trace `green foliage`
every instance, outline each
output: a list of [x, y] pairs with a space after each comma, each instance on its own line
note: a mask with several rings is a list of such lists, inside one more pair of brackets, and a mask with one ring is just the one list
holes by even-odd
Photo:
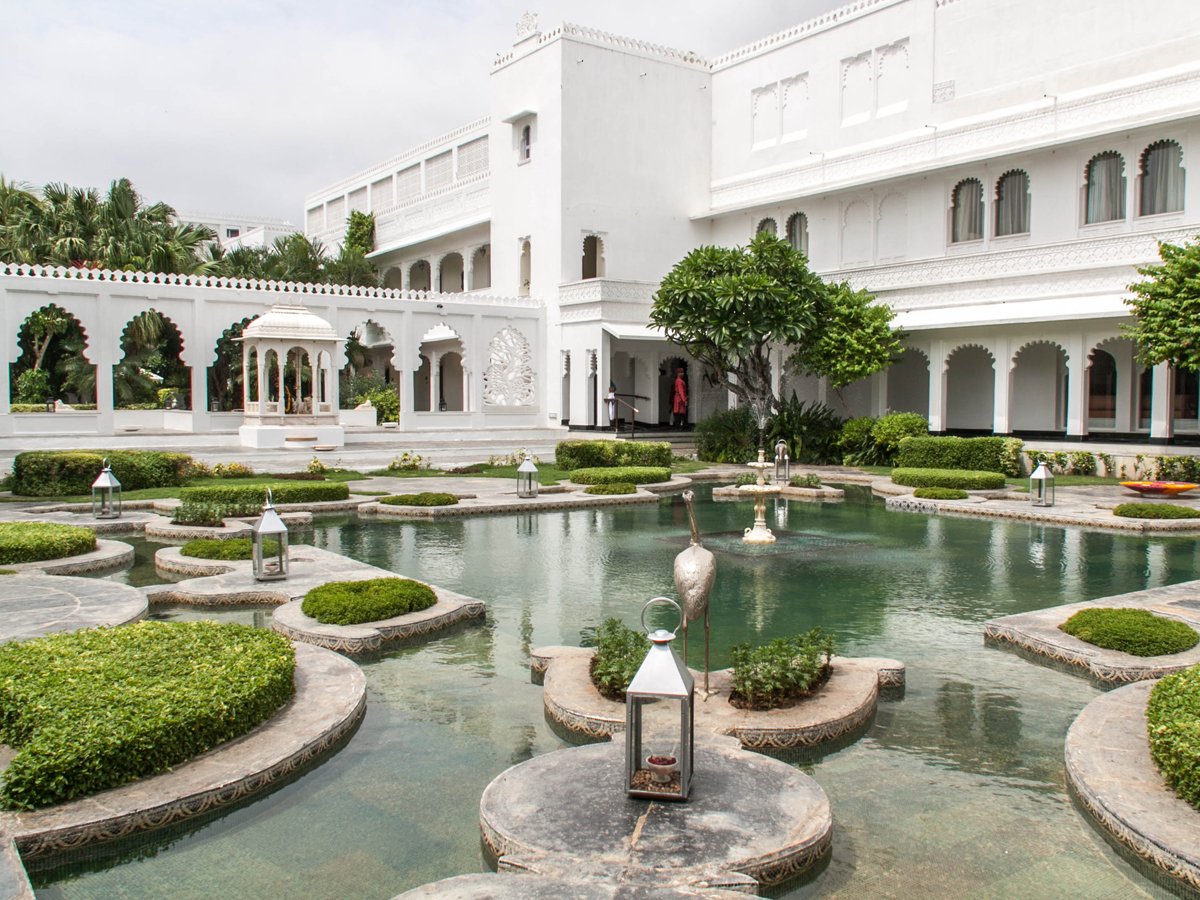
[[806, 633], [788, 638], [780, 638], [754, 648], [745, 643], [731, 648], [733, 699], [754, 709], [769, 709], [793, 702], [812, 692], [825, 674], [833, 653], [833, 640], [818, 627]]
[[103, 460], [107, 458], [123, 489], [128, 491], [154, 487], [172, 487], [182, 485], [192, 470], [193, 459], [186, 454], [155, 451], [99, 450], [95, 451], [34, 451], [18, 454], [13, 463], [13, 493], [22, 496], [70, 496], [90, 493], [92, 485], [102, 468]]
[[617, 467], [585, 468], [571, 471], [571, 480], [576, 483], [585, 485], [608, 484], [620, 482], [639, 484], [659, 483], [669, 481], [671, 477], [670, 468], [660, 467], [621, 466]]
[[427, 585], [405, 578], [378, 578], [359, 581], [331, 582], [309, 589], [302, 603], [302, 612], [324, 624], [350, 625], [379, 621], [427, 609], [437, 602], [436, 594]]
[[596, 631], [596, 651], [591, 664], [591, 678], [598, 691], [608, 699], [623, 701], [625, 693], [650, 649], [650, 642], [643, 632], [627, 627], [616, 617], [605, 619]]
[[1003, 474], [997, 472], [922, 468], [895, 468], [890, 475], [895, 484], [913, 487], [933, 487], [956, 488], [966, 490], [991, 490], [1003, 488], [1006, 482]]
[[901, 467], [916, 468], [960, 469], [998, 472], [1008, 475], [1017, 475], [1011, 470], [1014, 459], [1011, 447], [1005, 444], [1013, 439], [998, 437], [963, 438], [952, 436], [930, 436], [926, 437], [906, 437], [900, 441], [896, 464]]
[[270, 248], [256, 247], [240, 247], [226, 253], [217, 250], [209, 267], [213, 273], [236, 278], [314, 283], [374, 286], [379, 282], [377, 272], [360, 248], [344, 245], [337, 257], [331, 257], [322, 243], [308, 238], [300, 232], [278, 237]]
[[1200, 456], [1157, 456], [1155, 460], [1155, 469], [1154, 476], [1156, 480], [1195, 482], [1200, 482]]
[[10, 403], [10, 413], [47, 413], [46, 402], [37, 403]]
[[850, 419], [844, 423], [837, 443], [842, 455], [842, 462], [848, 465], [875, 465], [867, 461], [873, 456], [874, 442], [871, 433], [876, 421], [874, 417], [864, 416]]
[[789, 482], [790, 486], [798, 488], [812, 488], [810, 489], [820, 488], [822, 484], [820, 476], [816, 474], [805, 474], [792, 476]]
[[484, 473], [488, 467], [485, 463], [474, 463], [466, 465], [455, 467], [448, 470], [448, 474], [457, 475], [474, 475]]
[[758, 443], [758, 428], [750, 409], [744, 405], [732, 409], [715, 413], [697, 423], [695, 430], [695, 439], [698, 458], [707, 462], [728, 463], [744, 463], [756, 457]]
[[261, 509], [261, 502], [251, 502], [247, 501], [237, 505], [205, 501], [185, 500], [175, 509], [171, 521], [178, 525], [212, 527], [222, 527], [226, 516], [249, 516]]
[[892, 329], [890, 324], [894, 314], [888, 305], [874, 303], [874, 297], [865, 290], [855, 290], [845, 282], [827, 285], [819, 309], [820, 327], [814, 340], [801, 346], [790, 361], [799, 369], [810, 374], [827, 377], [832, 388], [841, 388], [885, 369], [897, 359], [903, 351], [900, 332]]
[[1146, 280], [1128, 286], [1134, 297], [1124, 300], [1132, 309], [1135, 323], [1121, 328], [1136, 344], [1138, 362], [1148, 367], [1167, 361], [1179, 368], [1195, 371], [1200, 370], [1200, 241], [1181, 245], [1159, 242], [1160, 264], [1143, 266], [1137, 270]]
[[386, 422], [398, 422], [399, 408], [399, 396], [395, 388], [385, 386], [378, 389], [363, 393], [355, 397], [354, 402], [356, 406], [369, 401], [376, 411], [376, 425]]
[[603, 440], [569, 440], [558, 442], [555, 451], [555, 464], [561, 469], [568, 471], [581, 468], [624, 466], [670, 466], [672, 462], [672, 452], [670, 442], [646, 442]]
[[40, 404], [44, 410], [46, 401], [51, 398], [50, 373], [42, 369], [30, 369], [21, 373], [17, 380], [16, 398], [19, 403], [32, 404]]
[[5, 773], [0, 803], [8, 809], [32, 809], [59, 803], [161, 772], [249, 731], [273, 715], [293, 694], [294, 651], [286, 638], [269, 630], [234, 624], [145, 621], [122, 627], [93, 629], [0, 646], [0, 741], [18, 750]]
[[1091, 452], [1085, 451], [1075, 451], [1070, 453], [1069, 458], [1069, 468], [1070, 474], [1086, 476], [1095, 475], [1097, 468], [1097, 463], [1096, 458]]
[[1145, 609], [1129, 608], [1090, 608], [1079, 611], [1059, 626], [1062, 631], [1092, 645], [1144, 657], [1175, 654], [1190, 649], [1200, 641], [1200, 634], [1181, 621], [1158, 616]]
[[376, 225], [374, 213], [369, 213], [353, 209], [347, 219], [347, 225], [344, 237], [343, 245], [363, 255], [371, 253], [375, 248], [375, 229]]
[[919, 499], [950, 500], [956, 500], [967, 499], [969, 495], [967, 491], [955, 488], [937, 487], [923, 487], [915, 489], [912, 495]]
[[[743, 472], [736, 477], [733, 483], [736, 486], [757, 485], [757, 475], [753, 472]], [[764, 480], [769, 483], [771, 479], [770, 472], [764, 472]]]
[[612, 482], [614, 483], [596, 484], [585, 488], [584, 493], [592, 495], [618, 495], [633, 494], [637, 492], [637, 488], [634, 484], [626, 482]]
[[218, 463], [212, 466], [211, 470], [211, 475], [217, 477], [234, 479], [251, 477], [254, 473], [252, 467], [236, 462], [230, 462], [228, 463]]
[[62, 558], [90, 552], [96, 549], [96, 535], [90, 528], [41, 522], [11, 522], [0, 524], [0, 564], [14, 564]]
[[882, 465], [894, 465], [898, 455], [901, 441], [907, 437], [923, 436], [928, 434], [928, 421], [917, 413], [900, 413], [890, 413], [879, 418], [872, 427], [871, 433], [873, 444], [872, 456], [875, 461], [869, 464]]
[[237, 485], [183, 488], [180, 492], [181, 500], [188, 501], [236, 504], [255, 503], [260, 511], [265, 500], [267, 487], [271, 490], [273, 501], [276, 505], [323, 502], [345, 500], [349, 495], [348, 484], [341, 482], [284, 481], [265, 484]]
[[1007, 437], [1002, 439], [1000, 455], [1000, 469], [1006, 476], [1015, 477], [1020, 477], [1023, 473], [1021, 461], [1021, 453], [1023, 446], [1023, 441], [1018, 438]]
[[[234, 538], [230, 539], [196, 539], [189, 541], [182, 546], [180, 552], [182, 556], [201, 559], [224, 561], [249, 560], [253, 555], [253, 540], [249, 538]], [[274, 556], [278, 551], [278, 541], [266, 537], [263, 542], [263, 556]]]
[[1200, 518], [1200, 511], [1190, 507], [1178, 504], [1159, 502], [1126, 502], [1113, 507], [1113, 514], [1120, 517], [1144, 519], [1183, 519]]
[[842, 420], [831, 408], [819, 403], [808, 404], [798, 400], [794, 390], [790, 398], [780, 403], [775, 414], [768, 422], [765, 432], [765, 444], [772, 448], [780, 438], [787, 443], [790, 461], [818, 465], [839, 463], [841, 458], [838, 443], [842, 427]]
[[420, 506], [427, 507], [456, 505], [459, 499], [454, 495], [449, 493], [429, 492], [420, 492], [422, 493], [394, 495], [382, 497], [378, 502], [388, 505], [403, 506]]
[[406, 451], [399, 456], [392, 459], [389, 463], [386, 471], [407, 472], [415, 472], [427, 467], [426, 461], [421, 455]]
[[1200, 666], [1193, 666], [1185, 670], [1165, 676], [1153, 688], [1146, 709], [1147, 731], [1152, 758], [1166, 780], [1181, 799], [1200, 810]]

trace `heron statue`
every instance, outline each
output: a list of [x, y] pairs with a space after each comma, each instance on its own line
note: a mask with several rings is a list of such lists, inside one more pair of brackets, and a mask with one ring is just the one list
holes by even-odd
[[690, 546], [677, 555], [674, 564], [674, 583], [683, 606], [683, 656], [686, 664], [689, 623], [703, 616], [705, 637], [704, 664], [704, 695], [706, 700], [709, 694], [709, 645], [710, 629], [708, 613], [709, 597], [715, 579], [716, 567], [714, 554], [702, 546], [694, 506], [694, 493], [688, 489], [682, 496], [688, 512], [691, 530]]

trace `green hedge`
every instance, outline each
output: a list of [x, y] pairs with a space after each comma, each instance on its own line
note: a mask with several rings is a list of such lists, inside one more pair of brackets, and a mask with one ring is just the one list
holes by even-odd
[[585, 485], [608, 484], [621, 482], [639, 484], [659, 483], [669, 481], [671, 477], [671, 469], [664, 467], [652, 467], [624, 466], [622, 467], [586, 468], [573, 470], [570, 477], [572, 482]]
[[592, 495], [624, 495], [636, 493], [637, 489], [636, 485], [628, 482], [613, 482], [609, 483], [597, 484], [585, 488], [584, 493]]
[[1005, 487], [1005, 477], [1001, 473], [985, 471], [953, 470], [922, 468], [895, 468], [891, 474], [892, 481], [899, 485], [914, 487], [934, 487], [957, 488], [967, 490], [999, 489]]
[[70, 800], [160, 772], [246, 733], [269, 718], [292, 697], [295, 656], [290, 641], [273, 631], [234, 624], [142, 621], [128, 626], [80, 631], [0, 646], [0, 739], [17, 751], [4, 775], [0, 804], [9, 809], [34, 809]]
[[598, 691], [606, 698], [623, 702], [627, 688], [639, 668], [650, 648], [650, 642], [644, 633], [624, 625], [619, 619], [613, 617], [605, 620], [596, 631], [596, 651], [591, 664], [591, 678]]
[[1020, 474], [1020, 450], [1023, 443], [1017, 439], [998, 437], [963, 438], [952, 436], [931, 436], [927, 437], [906, 437], [900, 441], [897, 458], [897, 466], [904, 468], [954, 469], [997, 472], [1016, 477]]
[[1147, 519], [1187, 519], [1200, 517], [1200, 511], [1191, 507], [1169, 503], [1137, 502], [1129, 502], [1117, 505], [1113, 509], [1113, 514], [1120, 517]]
[[833, 651], [833, 640], [818, 627], [806, 633], [788, 638], [775, 639], [764, 645], [752, 648], [749, 644], [736, 645], [731, 650], [733, 665], [731, 675], [733, 690], [730, 699], [737, 704], [757, 709], [769, 709], [793, 702], [812, 692], [827, 673]]
[[437, 602], [436, 593], [425, 584], [403, 578], [378, 578], [368, 580], [331, 582], [309, 589], [302, 603], [302, 611], [323, 624], [350, 625], [379, 621], [429, 608]]
[[584, 468], [628, 466], [657, 466], [670, 467], [672, 463], [672, 448], [669, 442], [644, 442], [605, 440], [571, 440], [559, 442], [556, 446], [555, 455], [556, 467], [567, 471]]
[[796, 488], [805, 488], [814, 489], [822, 487], [822, 482], [820, 476], [814, 473], [795, 475], [790, 478], [789, 485]]
[[[234, 538], [230, 539], [197, 539], [189, 541], [182, 546], [180, 552], [182, 556], [193, 558], [224, 561], [249, 560], [253, 555], [253, 540], [249, 538]], [[265, 538], [263, 542], [264, 555], [275, 555], [278, 550], [278, 544], [275, 539]]]
[[388, 505], [434, 507], [455, 505], [459, 502], [457, 496], [448, 493], [432, 492], [422, 492], [414, 494], [393, 495], [381, 497], [378, 502]]
[[321, 502], [344, 500], [349, 497], [349, 488], [346, 482], [273, 482], [268, 484], [238, 485], [184, 488], [180, 492], [180, 498], [185, 501], [234, 505], [255, 504], [260, 510], [265, 500], [267, 487], [271, 490], [273, 503], [277, 505]]
[[1152, 757], [1167, 783], [1171, 785], [1181, 799], [1200, 810], [1200, 666], [1194, 666], [1186, 670], [1163, 677], [1153, 689], [1146, 709], [1147, 729]]
[[1059, 626], [1060, 630], [1094, 646], [1128, 653], [1136, 656], [1147, 657], [1174, 654], [1189, 649], [1200, 642], [1200, 635], [1185, 623], [1155, 615], [1146, 609], [1128, 608], [1091, 608], [1079, 611]]
[[922, 487], [916, 489], [913, 493], [914, 497], [921, 499], [946, 500], [955, 500], [968, 499], [968, 491], [956, 488], [936, 487]]
[[158, 487], [173, 487], [182, 485], [191, 473], [194, 460], [187, 454], [156, 451], [88, 450], [84, 451], [35, 451], [18, 454], [13, 463], [12, 493], [21, 496], [70, 496], [90, 493], [92, 485], [102, 468], [104, 458], [108, 459], [114, 474], [126, 491]]
[[73, 556], [94, 551], [97, 545], [95, 532], [88, 528], [61, 524], [16, 522], [12, 523], [0, 523], [0, 564], [14, 564], [47, 560]]

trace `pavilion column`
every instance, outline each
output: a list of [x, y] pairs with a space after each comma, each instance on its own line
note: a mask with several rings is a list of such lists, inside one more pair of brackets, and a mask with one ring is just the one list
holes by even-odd
[[993, 349], [995, 354], [994, 371], [993, 422], [992, 430], [995, 435], [1002, 435], [1010, 433], [1010, 403], [1012, 376], [1012, 363], [1008, 338], [999, 337]]
[[1068, 379], [1067, 402], [1067, 422], [1066, 433], [1068, 437], [1081, 437], [1087, 434], [1087, 398], [1088, 360], [1084, 347], [1083, 336], [1072, 336], [1068, 343], [1068, 357], [1067, 361]]
[[1120, 342], [1110, 350], [1116, 363], [1116, 387], [1114, 429], [1118, 432], [1128, 433], [1135, 430], [1137, 421], [1136, 405], [1137, 401], [1137, 366], [1134, 359], [1134, 347], [1132, 342]]
[[1151, 425], [1150, 436], [1151, 440], [1165, 440], [1173, 437], [1173, 417], [1174, 373], [1169, 364], [1164, 362], [1154, 366], [1152, 376]]
[[207, 391], [207, 369], [201, 365], [191, 365], [190, 370], [192, 431], [199, 433], [205, 433], [211, 431], [211, 417], [209, 411]]
[[441, 285], [441, 260], [439, 260], [437, 266], [431, 266], [430, 271], [430, 280], [431, 290], [436, 293], [440, 293], [442, 288]]
[[929, 391], [928, 414], [929, 429], [931, 433], [938, 433], [945, 430], [946, 408], [946, 398], [947, 364], [944, 341], [936, 340], [931, 342], [929, 353]]

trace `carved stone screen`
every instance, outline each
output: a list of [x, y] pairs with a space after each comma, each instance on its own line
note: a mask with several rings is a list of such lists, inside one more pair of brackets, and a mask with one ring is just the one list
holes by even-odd
[[485, 406], [530, 406], [536, 403], [534, 377], [531, 365], [531, 351], [527, 339], [518, 330], [507, 326], [493, 337], [489, 346], [489, 363], [483, 378], [483, 398]]

